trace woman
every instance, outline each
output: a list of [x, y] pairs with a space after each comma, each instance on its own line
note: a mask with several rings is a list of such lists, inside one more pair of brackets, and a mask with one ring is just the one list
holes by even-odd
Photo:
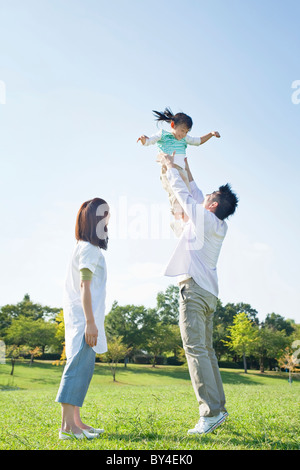
[[107, 249], [108, 240], [107, 231], [107, 226], [109, 218], [109, 207], [103, 199], [95, 198], [82, 204], [77, 215], [75, 233], [76, 243], [68, 269], [65, 286], [64, 299], [65, 346], [67, 361], [62, 377], [56, 401], [61, 403], [62, 409], [62, 425], [59, 434], [59, 439], [84, 438], [92, 439], [102, 433], [104, 429], [96, 429], [83, 423], [80, 417], [80, 411], [92, 377], [94, 369], [96, 353], [102, 354], [107, 351], [107, 346], [104, 328], [106, 281], [106, 265], [103, 250]]

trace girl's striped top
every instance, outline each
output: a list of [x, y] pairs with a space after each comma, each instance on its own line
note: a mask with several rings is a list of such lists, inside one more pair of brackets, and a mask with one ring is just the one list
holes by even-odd
[[175, 151], [174, 163], [179, 166], [183, 168], [185, 167], [184, 159], [186, 156], [186, 149], [187, 145], [196, 145], [196, 146], [201, 144], [201, 137], [192, 137], [188, 135], [184, 138], [180, 140], [177, 140], [172, 133], [161, 129], [158, 133], [153, 135], [146, 140], [145, 146], [156, 144], [160, 152], [171, 154]]

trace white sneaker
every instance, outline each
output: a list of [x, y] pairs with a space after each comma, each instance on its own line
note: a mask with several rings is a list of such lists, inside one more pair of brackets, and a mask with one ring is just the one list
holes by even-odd
[[71, 431], [68, 432], [60, 430], [59, 433], [59, 439], [63, 440], [74, 439], [85, 439], [85, 438], [89, 439], [93, 439], [98, 437], [98, 434], [96, 433], [92, 433], [85, 430], [84, 431], [83, 429], [81, 433], [74, 433]]
[[219, 425], [223, 423], [227, 416], [220, 412], [217, 416], [211, 417], [200, 417], [199, 421], [198, 422], [194, 428], [188, 430], [188, 434], [192, 435], [195, 434], [205, 434], [211, 432], [216, 429]]

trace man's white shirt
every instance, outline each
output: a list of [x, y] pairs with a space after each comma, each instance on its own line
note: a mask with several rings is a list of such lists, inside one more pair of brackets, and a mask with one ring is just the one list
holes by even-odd
[[[209, 211], [203, 207], [204, 198], [203, 194], [194, 181], [190, 182], [191, 194], [182, 179], [177, 169], [172, 168], [167, 170], [166, 174], [177, 199], [189, 219], [185, 225], [177, 245], [165, 270], [164, 275], [169, 276], [181, 276], [192, 277], [199, 286], [211, 293], [217, 297], [219, 291], [218, 287], [217, 264], [222, 244], [227, 232], [228, 227], [225, 221], [218, 219], [215, 214]], [[178, 281], [185, 278], [179, 277]]]

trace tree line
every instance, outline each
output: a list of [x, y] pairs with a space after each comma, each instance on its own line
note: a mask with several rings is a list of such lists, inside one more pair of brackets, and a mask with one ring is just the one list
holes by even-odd
[[[179, 288], [171, 284], [165, 291], [157, 294], [155, 308], [147, 308], [141, 305], [128, 304], [121, 307], [116, 300], [105, 318], [105, 328], [108, 341], [108, 352], [100, 358], [110, 363], [114, 374], [116, 364], [122, 359], [126, 367], [128, 362], [151, 362], [154, 367], [157, 363], [182, 364], [185, 360], [178, 323], [179, 317]], [[259, 321], [257, 311], [246, 303], [228, 303], [224, 306], [219, 299], [214, 317], [213, 341], [217, 357], [221, 365], [228, 366], [243, 364], [246, 373], [248, 364], [254, 368], [259, 368], [262, 372], [267, 368], [284, 367], [292, 369], [290, 358], [294, 358], [295, 371], [300, 360], [293, 353], [293, 348], [296, 343], [300, 345], [300, 325], [275, 313], [268, 314], [263, 322]], [[13, 367], [16, 360], [23, 357], [30, 357], [32, 362], [35, 357], [58, 356], [63, 360], [64, 332], [63, 312], [61, 308], [54, 308], [34, 303], [27, 293], [21, 302], [14, 305], [6, 305], [0, 308], [0, 339], [5, 343], [7, 356], [11, 359]]]

